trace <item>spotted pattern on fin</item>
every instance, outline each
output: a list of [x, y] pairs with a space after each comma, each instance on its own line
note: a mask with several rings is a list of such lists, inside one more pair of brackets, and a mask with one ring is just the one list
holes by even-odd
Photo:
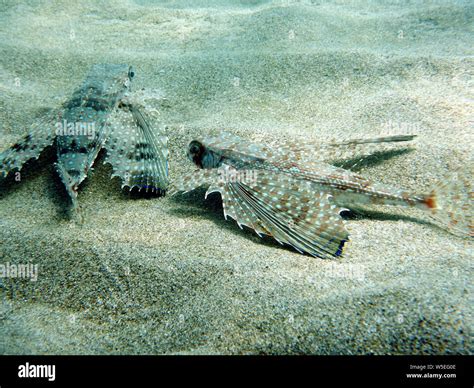
[[122, 180], [122, 188], [127, 186], [131, 189], [137, 187], [141, 190], [154, 192], [165, 189], [168, 183], [168, 159], [167, 137], [163, 135], [154, 133], [151, 126], [149, 117], [138, 107], [131, 105], [125, 108], [116, 110], [110, 117], [110, 132], [105, 145], [107, 151], [106, 162], [112, 164], [114, 171], [113, 176], [119, 176]]
[[33, 158], [37, 159], [45, 148], [52, 145], [55, 139], [54, 114], [53, 115], [49, 115], [33, 125], [29, 132], [14, 144], [2, 152], [0, 154], [0, 177], [6, 177], [9, 172], [21, 169], [24, 163]]
[[183, 177], [174, 191], [188, 191], [200, 186], [206, 185], [210, 187], [206, 193], [219, 192], [223, 200], [224, 216], [234, 218], [240, 227], [245, 226], [254, 229], [259, 236], [266, 235], [273, 237], [282, 244], [292, 245], [297, 251], [324, 258], [328, 258], [341, 255], [344, 244], [348, 239], [348, 233], [339, 214], [342, 209], [333, 204], [330, 200], [330, 195], [323, 191], [317, 192], [310, 182], [301, 182], [294, 179], [289, 175], [260, 170], [246, 174], [256, 180], [238, 180], [226, 181], [224, 177], [229, 176], [228, 171], [238, 171], [226, 164], [217, 169], [201, 169]]
[[205, 186], [209, 186], [216, 182], [218, 178], [218, 174], [217, 170], [213, 169], [212, 170], [206, 169], [197, 169], [189, 174], [182, 175], [173, 180], [173, 181], [169, 188], [168, 193], [169, 195], [173, 195], [179, 192], [185, 193], [193, 190], [200, 187]]
[[265, 171], [258, 171], [255, 175], [257, 179], [253, 182], [231, 182], [223, 186], [221, 193], [223, 199], [224, 213], [235, 219], [239, 225], [245, 225], [253, 229], [259, 234], [264, 234], [272, 236], [278, 241], [293, 246], [297, 251], [326, 259], [342, 254], [341, 247], [349, 240], [348, 233], [339, 214], [342, 209], [338, 207], [330, 201], [330, 196], [327, 192], [321, 191], [317, 192], [310, 182], [300, 182], [288, 175]]

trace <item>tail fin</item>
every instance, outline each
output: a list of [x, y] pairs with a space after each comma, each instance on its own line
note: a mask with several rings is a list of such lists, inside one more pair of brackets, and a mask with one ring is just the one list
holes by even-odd
[[452, 233], [457, 235], [474, 237], [473, 212], [473, 204], [474, 194], [472, 185], [473, 173], [472, 168], [466, 171], [462, 170], [456, 171], [453, 175], [438, 183], [426, 198], [425, 203], [431, 212], [431, 217], [442, 227]]

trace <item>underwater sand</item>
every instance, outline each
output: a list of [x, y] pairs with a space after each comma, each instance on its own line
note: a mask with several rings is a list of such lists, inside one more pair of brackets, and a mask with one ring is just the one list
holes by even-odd
[[[261, 240], [251, 230], [240, 230], [234, 221], [224, 221], [219, 194], [205, 200], [201, 191], [171, 198], [146, 198], [121, 191], [118, 179], [110, 180], [111, 167], [99, 160], [94, 171], [80, 189], [83, 224], [67, 219], [67, 196], [53, 169], [54, 151], [50, 151], [21, 170], [21, 183], [10, 178], [0, 186], [0, 263], [38, 263], [38, 280], [0, 279], [0, 354], [110, 354], [473, 354], [473, 245], [469, 240], [455, 237], [426, 222], [422, 213], [404, 213], [388, 207], [346, 219], [351, 238], [343, 258], [328, 261], [305, 256], [270, 239]], [[186, 144], [193, 138], [224, 128], [254, 141], [286, 139], [325, 139], [341, 134], [350, 137], [416, 133], [415, 149], [369, 165], [364, 174], [379, 181], [423, 193], [451, 171], [472, 164], [473, 123], [472, 84], [473, 57], [472, 4], [468, 1], [217, 1], [88, 1], [77, 2], [1, 1], [0, 10], [0, 137], [4, 146], [12, 143], [45, 112], [59, 105], [79, 85], [92, 64], [103, 62], [131, 63], [137, 71], [135, 87], [161, 91], [167, 99], [159, 105], [161, 125], [169, 133], [171, 179], [194, 168], [184, 154]]]

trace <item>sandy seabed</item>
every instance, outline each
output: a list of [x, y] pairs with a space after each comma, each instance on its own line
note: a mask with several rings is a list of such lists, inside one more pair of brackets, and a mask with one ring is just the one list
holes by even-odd
[[[23, 167], [20, 183], [10, 178], [0, 185], [0, 262], [38, 264], [38, 280], [0, 278], [0, 354], [264, 354], [472, 354], [473, 305], [472, 300], [473, 257], [472, 242], [449, 234], [423, 220], [423, 215], [386, 208], [346, 219], [351, 238], [343, 259], [325, 260], [305, 256], [223, 219], [219, 195], [204, 200], [202, 190], [174, 198], [147, 198], [122, 192], [118, 179], [110, 180], [111, 168], [100, 159], [79, 192], [83, 223], [70, 221], [66, 215], [67, 197], [53, 169], [54, 151]], [[255, 141], [332, 138], [337, 134], [353, 137], [416, 133], [415, 149], [370, 166], [363, 173], [375, 180], [423, 193], [455, 169], [472, 165], [472, 134], [473, 8], [469, 1], [215, 1], [21, 1], [5, 1], [0, 4], [0, 114], [2, 147], [12, 143], [48, 110], [57, 107], [81, 82], [92, 63], [128, 63], [136, 67], [136, 88], [155, 90], [167, 97], [159, 104], [160, 126], [169, 134], [171, 179], [194, 168], [185, 157], [185, 146], [192, 138], [223, 129]]]

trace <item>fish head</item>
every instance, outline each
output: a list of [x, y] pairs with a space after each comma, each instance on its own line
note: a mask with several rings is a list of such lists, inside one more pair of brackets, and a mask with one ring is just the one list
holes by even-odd
[[136, 72], [133, 67], [127, 64], [106, 64], [97, 64], [92, 66], [86, 78], [85, 84], [94, 88], [94, 85], [97, 85], [96, 90], [105, 95], [112, 95], [118, 92], [122, 93], [131, 90], [131, 85]]
[[194, 140], [189, 143], [187, 153], [189, 159], [200, 168], [205, 169], [209, 169], [216, 168], [220, 167], [223, 162], [223, 158], [222, 153], [220, 153], [218, 149], [214, 149], [206, 145], [203, 141], [198, 140]]

